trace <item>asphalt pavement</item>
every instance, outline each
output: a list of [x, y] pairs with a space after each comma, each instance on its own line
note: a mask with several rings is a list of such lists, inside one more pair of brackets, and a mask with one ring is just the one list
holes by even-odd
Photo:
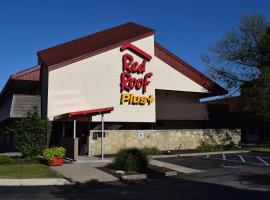
[[[202, 172], [187, 174], [181, 174], [177, 176], [133, 182], [127, 182], [123, 184], [118, 184], [118, 182], [109, 182], [103, 183], [94, 181], [83, 183], [78, 183], [74, 185], [62, 186], [12, 187], [0, 187], [0, 200], [13, 199], [65, 199], [69, 200], [84, 199], [120, 200], [143, 199], [152, 199], [159, 200], [163, 199], [178, 200], [214, 199], [223, 200], [242, 199], [247, 200], [266, 199], [270, 199], [270, 167], [259, 163], [259, 165], [239, 162], [226, 161], [222, 160], [223, 156], [216, 158], [218, 159], [195, 157], [185, 157], [180, 161], [176, 158], [170, 162], [181, 164], [189, 165], [189, 167], [196, 167], [204, 170]], [[268, 157], [268, 154], [261, 157]], [[231, 165], [233, 162], [238, 164]], [[253, 154], [245, 154], [248, 156]], [[255, 154], [256, 158], [259, 155]]]

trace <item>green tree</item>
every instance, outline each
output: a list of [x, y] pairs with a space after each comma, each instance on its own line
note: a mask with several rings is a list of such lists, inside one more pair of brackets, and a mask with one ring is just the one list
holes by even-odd
[[16, 145], [18, 149], [21, 153], [23, 158], [30, 159], [35, 159], [41, 152], [44, 146], [44, 141], [46, 137], [47, 127], [47, 120], [41, 118], [36, 107], [32, 110], [28, 112], [27, 112], [25, 116], [24, 117], [20, 119], [16, 119], [12, 125], [8, 129], [8, 133], [14, 134], [14, 135], [16, 139]]
[[220, 83], [229, 90], [229, 95], [241, 94], [242, 98], [246, 104], [252, 105], [252, 108], [257, 116], [270, 121], [270, 64], [269, 60], [270, 48], [270, 25], [262, 15], [252, 14], [241, 18], [239, 26], [227, 32], [222, 39], [218, 41], [215, 45], [211, 46], [208, 53], [202, 56], [203, 60], [207, 65], [208, 74], [215, 80]]

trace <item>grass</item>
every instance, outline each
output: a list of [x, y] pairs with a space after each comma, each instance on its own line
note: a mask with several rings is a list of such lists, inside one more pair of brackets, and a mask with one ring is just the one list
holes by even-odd
[[52, 169], [45, 165], [39, 164], [1, 164], [0, 167], [0, 178], [9, 179], [26, 179], [37, 178], [62, 178], [61, 175], [54, 171]]
[[270, 152], [270, 147], [244, 147], [241, 149], [250, 151], [265, 152]]

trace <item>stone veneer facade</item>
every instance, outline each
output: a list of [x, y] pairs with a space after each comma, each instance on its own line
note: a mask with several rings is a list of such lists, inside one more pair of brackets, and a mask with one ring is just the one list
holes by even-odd
[[[239, 129], [184, 129], [182, 130], [106, 130], [104, 140], [104, 154], [115, 154], [118, 150], [122, 148], [135, 147], [141, 148], [146, 147], [156, 147], [160, 150], [164, 151], [169, 150], [190, 149], [194, 149], [198, 147], [202, 142], [214, 144], [219, 144], [226, 143], [232, 140], [235, 144], [239, 144], [241, 136], [241, 133]], [[90, 155], [101, 155], [101, 138], [99, 137], [96, 139], [90, 139], [92, 137], [89, 137], [89, 148]], [[91, 135], [98, 133], [95, 131], [91, 131]]]

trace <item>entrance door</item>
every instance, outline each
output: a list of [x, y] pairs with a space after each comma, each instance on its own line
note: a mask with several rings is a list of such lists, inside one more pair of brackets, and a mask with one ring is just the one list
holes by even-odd
[[80, 156], [87, 155], [88, 155], [88, 140], [89, 134], [88, 127], [88, 123], [84, 122], [81, 122], [77, 124], [77, 132], [76, 137], [79, 138], [78, 144], [79, 142], [78, 149], [78, 153]]

